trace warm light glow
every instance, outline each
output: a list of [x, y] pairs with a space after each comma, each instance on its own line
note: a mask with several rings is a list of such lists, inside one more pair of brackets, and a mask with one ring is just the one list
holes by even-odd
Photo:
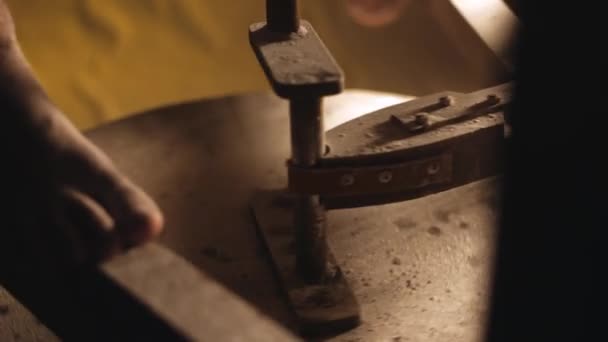
[[515, 30], [519, 24], [519, 20], [503, 0], [451, 0], [452, 5], [459, 11], [462, 16], [492, 51], [496, 53], [498, 57], [502, 59], [505, 64], [512, 66], [512, 60], [511, 51]]
[[411, 0], [346, 0], [346, 5], [349, 15], [358, 23], [363, 26], [374, 27], [383, 26], [392, 23], [397, 20]]
[[337, 96], [327, 97], [324, 101], [325, 123], [325, 129], [328, 130], [359, 117], [377, 110], [414, 99], [414, 97], [388, 93], [364, 90], [350, 89], [349, 90]]

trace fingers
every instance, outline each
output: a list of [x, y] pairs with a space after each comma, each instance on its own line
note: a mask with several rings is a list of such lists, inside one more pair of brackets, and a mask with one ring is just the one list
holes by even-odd
[[116, 169], [108, 158], [89, 142], [82, 142], [78, 149], [70, 152], [69, 156], [65, 156], [63, 166], [69, 168], [68, 172], [63, 172], [64, 175], [69, 175], [65, 182], [80, 190], [101, 205], [113, 221], [113, 228], [120, 239], [121, 246], [126, 248], [141, 244], [157, 236], [161, 232], [163, 224], [163, 217], [160, 210], [154, 201], [142, 190], [121, 174]]
[[[87, 208], [89, 213], [99, 212], [100, 207], [112, 221], [111, 228], [112, 235], [117, 238], [120, 248], [125, 249], [148, 241], [159, 234], [163, 225], [163, 217], [160, 210], [154, 201], [143, 191], [119, 172], [108, 157], [98, 148], [87, 139], [61, 115], [52, 116], [50, 123], [41, 127], [47, 146], [51, 146], [50, 158], [53, 162], [53, 176], [56, 183], [76, 190], [88, 200], [77, 196], [79, 202], [85, 203], [78, 208]], [[88, 232], [87, 239], [107, 239], [106, 235], [94, 236], [97, 231]], [[107, 228], [108, 223], [91, 222], [91, 226], [103, 226]], [[91, 218], [98, 219], [102, 216], [96, 214], [87, 216], [83, 214], [83, 219]]]
[[94, 195], [115, 220], [115, 228], [121, 237], [125, 247], [129, 247], [141, 244], [159, 235], [162, 229], [163, 223], [163, 217], [160, 210], [154, 201], [138, 187], [134, 185], [131, 181], [120, 175], [108, 175], [106, 182], [109, 186], [105, 187], [98, 186], [91, 190]]
[[[117, 221], [99, 201], [80, 191], [66, 187], [53, 191], [52, 201], [47, 203], [50, 214], [47, 220], [38, 220], [29, 225], [27, 230], [33, 230], [28, 241], [32, 242], [41, 241], [50, 254], [45, 257], [47, 264], [58, 266], [60, 270], [66, 267], [79, 267], [89, 265], [94, 265], [107, 260], [129, 247], [145, 242], [158, 233], [162, 224], [162, 218], [156, 218], [148, 213], [148, 208], [154, 204], [146, 203], [138, 196], [144, 196], [143, 192], [138, 193], [136, 188], [118, 191], [106, 192], [107, 199], [113, 199], [122, 205], [107, 205], [115, 211], [114, 217], [121, 217], [121, 221]], [[158, 227], [156, 231], [148, 227]]]
[[71, 244], [73, 260], [78, 264], [94, 264], [108, 259], [117, 254], [121, 249], [121, 244], [120, 239], [115, 230], [113, 220], [103, 208], [91, 198], [73, 189], [63, 189], [61, 196], [62, 206], [61, 218], [58, 223], [63, 234]]

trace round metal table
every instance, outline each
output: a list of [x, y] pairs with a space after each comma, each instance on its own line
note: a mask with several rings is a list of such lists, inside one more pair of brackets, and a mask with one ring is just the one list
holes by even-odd
[[[279, 187], [286, 184], [285, 162], [289, 155], [288, 103], [271, 94], [260, 93], [234, 96], [168, 106], [132, 116], [87, 132], [88, 136], [110, 156], [121, 170], [139, 184], [158, 202], [166, 216], [166, 229], [158, 242], [174, 251], [276, 320], [290, 327], [290, 315], [256, 231], [249, 205], [254, 190]], [[328, 340], [337, 341], [475, 341], [482, 331], [487, 304], [489, 266], [491, 265], [497, 206], [495, 180], [489, 179], [438, 194], [401, 203], [329, 212], [328, 238], [331, 247], [362, 307], [362, 326]], [[349, 90], [342, 94], [327, 98], [324, 104], [328, 129], [374, 110], [411, 99], [403, 96], [365, 91]]]

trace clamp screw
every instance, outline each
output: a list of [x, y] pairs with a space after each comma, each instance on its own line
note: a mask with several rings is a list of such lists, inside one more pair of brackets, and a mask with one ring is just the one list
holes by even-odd
[[487, 96], [486, 103], [487, 103], [492, 106], [497, 104], [500, 103], [501, 100], [500, 99], [496, 94], [491, 94]]
[[350, 186], [354, 184], [355, 180], [355, 179], [354, 175], [350, 174], [346, 174], [342, 176], [340, 180], [340, 185], [345, 186]]
[[429, 118], [429, 114], [425, 112], [420, 112], [414, 115], [414, 121], [410, 123], [409, 128], [410, 132], [415, 132], [427, 129], [430, 125]]
[[393, 176], [392, 172], [390, 171], [382, 171], [378, 176], [378, 180], [379, 182], [384, 184], [388, 183], [392, 180]]

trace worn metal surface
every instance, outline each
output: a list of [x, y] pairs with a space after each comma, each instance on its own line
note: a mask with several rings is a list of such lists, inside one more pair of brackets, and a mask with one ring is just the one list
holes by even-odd
[[[41, 321], [65, 341], [128, 341], [141, 339], [151, 341], [298, 341], [296, 337], [191, 265], [168, 249], [154, 244], [148, 244], [103, 264], [100, 269], [83, 272], [54, 268], [48, 273], [30, 271], [35, 256], [14, 252], [10, 256], [20, 261], [12, 266], [21, 270], [6, 278], [11, 271], [6, 264], [2, 264], [2, 280], [14, 293], [19, 300], [23, 301], [40, 321], [32, 319], [28, 312], [13, 303], [8, 304], [0, 303], [0, 333], [1, 341], [47, 339], [51, 341], [59, 339], [41, 325]], [[4, 324], [10, 324], [9, 330], [4, 329]], [[0, 293], [0, 302], [6, 295]]]
[[[474, 132], [480, 128], [491, 126], [492, 122], [502, 122], [502, 108], [488, 108], [489, 112], [496, 111], [495, 115], [485, 112], [483, 117], [471, 118], [462, 115], [486, 100], [487, 96], [495, 94], [507, 102], [510, 88], [510, 84], [502, 84], [468, 94], [463, 94], [447, 91], [422, 97], [415, 100], [381, 109], [372, 115], [367, 115], [359, 120], [352, 120], [327, 133], [327, 139], [330, 146], [330, 153], [324, 157], [323, 164], [329, 166], [345, 162], [345, 159], [366, 156], [381, 158], [388, 158], [401, 148], [408, 150], [415, 148], [422, 148], [464, 133]], [[450, 120], [461, 118], [463, 122], [472, 119], [467, 125], [443, 127], [431, 132], [410, 132], [403, 127], [394, 124], [392, 117], [409, 117], [422, 111], [432, 114], [438, 118], [446, 118]], [[451, 97], [454, 102], [451, 106], [432, 110], [428, 110], [437, 104], [439, 99]]]
[[[160, 241], [289, 328], [294, 326], [267, 257], [262, 251], [249, 205], [256, 189], [280, 187], [286, 183], [285, 162], [290, 156], [288, 102], [269, 93], [216, 99], [163, 108], [106, 126], [89, 133], [90, 137], [108, 153], [122, 170], [157, 199], [167, 218], [167, 228]], [[482, 182], [419, 199], [391, 205], [329, 212], [328, 237], [335, 255], [362, 306], [362, 325], [346, 335], [338, 335], [330, 341], [384, 341], [400, 336], [402, 341], [439, 341], [470, 342], [476, 340], [486, 308], [488, 266], [491, 261], [496, 195], [493, 183]], [[327, 98], [325, 105], [329, 129], [365, 113], [389, 104], [380, 100], [382, 94], [367, 95], [361, 91]], [[392, 94], [389, 101], [399, 101]], [[379, 107], [369, 107], [370, 101]]]
[[0, 285], [0, 341], [6, 342], [23, 341], [59, 342], [59, 338], [42, 323], [28, 310], [3, 288]]
[[[474, 118], [466, 117], [490, 94], [507, 95], [502, 93], [509, 86], [501, 85], [466, 95], [449, 92], [431, 95], [391, 108], [382, 109], [375, 113], [346, 123], [328, 132], [327, 137], [330, 152], [322, 160], [320, 167], [313, 172], [291, 168], [293, 177], [290, 186], [307, 191], [319, 192], [328, 208], [354, 207], [412, 199], [497, 175], [502, 169], [502, 158], [505, 130], [501, 106], [494, 106], [489, 109], [498, 112]], [[436, 117], [456, 118], [458, 112], [467, 114], [460, 121], [429, 131], [411, 132], [393, 120], [395, 116], [410, 116], [437, 104], [438, 99], [447, 97], [455, 99], [454, 105], [431, 112]]]
[[450, 183], [453, 179], [452, 174], [453, 157], [451, 153], [445, 153], [440, 155], [408, 161], [366, 166], [349, 166], [326, 168], [320, 168], [311, 170], [295, 167], [289, 167], [289, 187], [291, 191], [305, 193], [316, 193], [328, 196], [339, 195], [359, 196], [365, 201], [366, 196], [397, 192], [402, 193], [415, 191], [420, 194], [420, 189], [425, 187]]
[[[360, 323], [360, 307], [334, 256], [328, 247], [324, 245], [324, 279], [311, 282], [302, 273], [296, 262], [298, 257], [297, 242], [299, 238], [296, 233], [298, 227], [293, 220], [300, 196], [294, 195], [288, 195], [283, 191], [262, 191], [257, 193], [252, 201], [252, 209], [258, 229], [272, 260], [272, 265], [296, 320], [297, 330], [306, 336], [317, 336], [321, 334], [334, 334], [354, 328]], [[307, 216], [299, 219], [307, 220]]]
[[[424, 98], [387, 108], [357, 118], [335, 128], [328, 134], [336, 140], [329, 140], [329, 153], [317, 164], [311, 163], [303, 167], [291, 162], [289, 168], [289, 191], [296, 194], [321, 195], [325, 203], [334, 208], [363, 206], [409, 200], [443, 191], [496, 175], [501, 171], [502, 144], [505, 134], [502, 112], [510, 99], [510, 85], [506, 84], [470, 94], [449, 93], [430, 95]], [[312, 221], [326, 223], [325, 216], [320, 219], [310, 211], [305, 211], [308, 215], [298, 215], [295, 222], [286, 218], [294, 207], [296, 212], [301, 212], [292, 199], [281, 198], [278, 191], [274, 197], [264, 192], [254, 198], [253, 209], [261, 235], [269, 249], [272, 260], [299, 324], [306, 329], [327, 329], [332, 326], [345, 327], [344, 320], [352, 328], [359, 320], [358, 306], [342, 276], [341, 263], [335, 265], [340, 286], [330, 285], [313, 287], [303, 282], [290, 262], [295, 264], [294, 254], [299, 256], [299, 235], [293, 236], [303, 221], [312, 227], [309, 217], [317, 218]], [[410, 118], [418, 116], [422, 111], [427, 119], [425, 127], [412, 131]], [[322, 290], [330, 294], [324, 303], [309, 299], [320, 297], [315, 290]], [[309, 252], [317, 253], [325, 259], [326, 250], [307, 248]], [[325, 240], [325, 230], [322, 234], [317, 234], [318, 241]], [[294, 122], [303, 123], [291, 116], [292, 133]], [[358, 152], [347, 154], [345, 149], [353, 149]], [[314, 124], [300, 127], [305, 130]], [[384, 148], [389, 144], [397, 148]], [[304, 291], [308, 296], [299, 296]]]
[[276, 94], [282, 97], [291, 97], [300, 96], [317, 97], [336, 94], [342, 91], [344, 79], [342, 71], [313, 28], [306, 20], [300, 20], [301, 26], [297, 32], [288, 34], [273, 32], [268, 29], [264, 22], [251, 25], [249, 35], [251, 45]]
[[[103, 272], [118, 285], [143, 304], [165, 323], [173, 326], [186, 341], [241, 341], [278, 342], [299, 341], [296, 337], [282, 328], [219, 284], [211, 278], [193, 267], [167, 249], [154, 244], [150, 244], [134, 250], [102, 266]], [[155, 340], [154, 335], [145, 339]], [[141, 336], [147, 336], [142, 331]]]
[[[325, 152], [324, 125], [324, 117], [321, 106], [322, 96], [335, 94], [342, 91], [343, 83], [342, 71], [310, 24], [299, 19], [297, 1], [267, 1], [267, 22], [254, 24], [250, 28], [250, 43], [259, 62], [276, 94], [290, 100], [289, 112], [292, 153], [290, 165], [307, 168], [316, 167]], [[319, 194], [298, 193], [293, 201], [290, 224], [294, 229], [289, 230], [294, 234], [295, 252], [294, 268], [301, 278], [312, 284], [322, 285], [333, 278], [328, 262], [329, 255], [326, 239], [326, 211]], [[305, 319], [307, 327], [324, 320]], [[262, 230], [267, 242], [273, 240]], [[271, 258], [277, 257], [276, 253], [271, 253]], [[340, 284], [347, 287], [343, 279]], [[292, 290], [287, 287], [286, 292]], [[275, 264], [280, 262], [274, 259]]]
[[[403, 113], [390, 117], [397, 123], [403, 125], [404, 128], [411, 133], [421, 133], [464, 122], [476, 119], [483, 116], [495, 113], [496, 114], [502, 115], [509, 99], [502, 100], [496, 93], [488, 94], [486, 99], [481, 98], [479, 102], [472, 104], [463, 111], [446, 112], [448, 108], [446, 108], [442, 111], [421, 111], [410, 113]], [[445, 97], [440, 99], [448, 98], [453, 99], [453, 97]]]
[[[329, 152], [314, 169], [289, 165], [289, 189], [297, 193], [320, 194], [329, 207], [354, 206], [378, 203], [384, 203], [402, 199], [411, 199], [498, 174], [501, 170], [501, 152], [505, 133], [503, 112], [510, 100], [510, 83], [469, 94], [447, 94], [430, 95], [423, 98], [379, 110], [335, 128], [328, 135]], [[417, 117], [422, 114], [427, 118], [426, 127], [413, 130], [411, 124], [417, 124]]]
[[483, 330], [487, 305], [489, 267], [493, 259], [494, 225], [497, 206], [497, 180], [490, 179], [412, 201], [381, 206], [330, 211], [329, 240], [335, 251], [336, 257], [362, 306], [362, 317], [364, 324], [359, 328], [340, 337], [340, 341], [478, 341]]
[[[159, 243], [176, 252], [258, 308], [286, 326], [293, 328], [290, 315], [278, 287], [268, 259], [261, 249], [249, 207], [255, 189], [276, 187], [286, 183], [285, 161], [290, 153], [287, 101], [279, 100], [272, 94], [258, 94], [203, 101], [162, 108], [99, 128], [87, 134], [107, 152], [120, 168], [157, 199], [166, 216], [168, 226]], [[380, 341], [437, 342], [478, 342], [487, 306], [487, 276], [492, 257], [497, 199], [494, 180], [471, 184], [424, 198], [395, 204], [329, 212], [328, 238], [335, 256], [361, 305], [363, 324], [349, 333], [335, 336], [327, 341], [354, 342]], [[328, 128], [332, 128], [361, 115], [408, 99], [390, 94], [360, 91], [348, 91], [340, 95], [328, 98], [324, 104]], [[20, 327], [20, 323], [11, 323], [12, 331], [28, 337], [27, 329], [39, 329], [35, 326]], [[10, 301], [10, 309], [0, 320], [5, 323], [16, 311]]]

